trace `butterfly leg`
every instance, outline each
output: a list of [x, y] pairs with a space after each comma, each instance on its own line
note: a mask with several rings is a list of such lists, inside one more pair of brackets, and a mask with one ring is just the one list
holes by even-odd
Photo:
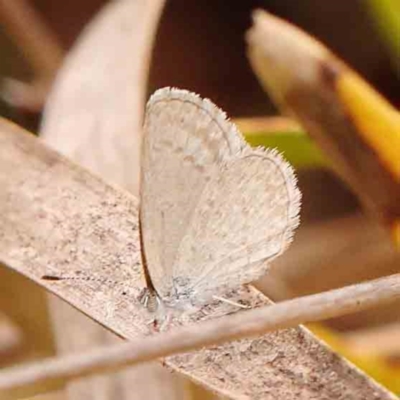
[[158, 308], [160, 304], [160, 300], [155, 292], [150, 289], [146, 287], [144, 288], [143, 288], [138, 296], [138, 301], [147, 309], [151, 312], [155, 312]]
[[154, 329], [158, 331], [164, 330], [168, 325], [170, 321], [170, 315], [162, 301], [156, 293], [148, 288], [144, 288], [141, 292], [138, 297], [139, 302], [150, 312], [154, 314], [154, 317], [145, 324], [149, 325], [153, 325]]

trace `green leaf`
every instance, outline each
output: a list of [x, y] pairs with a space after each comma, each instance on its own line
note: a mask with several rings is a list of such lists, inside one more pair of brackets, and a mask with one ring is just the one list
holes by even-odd
[[295, 168], [326, 167], [329, 163], [314, 143], [309, 138], [304, 132], [278, 132], [274, 133], [268, 132], [258, 132], [256, 133], [245, 133], [245, 138], [251, 146], [261, 146], [269, 148], [276, 148]]

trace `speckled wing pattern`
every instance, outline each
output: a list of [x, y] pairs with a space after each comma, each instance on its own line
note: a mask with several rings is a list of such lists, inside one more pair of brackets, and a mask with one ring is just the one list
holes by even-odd
[[141, 198], [140, 216], [144, 250], [151, 280], [159, 296], [169, 305], [203, 305], [213, 295], [223, 295], [224, 291], [255, 280], [267, 271], [269, 261], [281, 254], [290, 242], [294, 230], [298, 224], [300, 196], [292, 170], [277, 152], [260, 149], [251, 149], [233, 124], [227, 120], [225, 113], [208, 100], [184, 90], [165, 88], [157, 91], [150, 99], [147, 106], [142, 153]]

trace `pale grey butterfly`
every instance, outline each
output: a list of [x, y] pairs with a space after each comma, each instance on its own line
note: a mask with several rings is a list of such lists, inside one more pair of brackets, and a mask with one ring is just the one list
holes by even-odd
[[[195, 311], [215, 299], [229, 301], [224, 294], [244, 284], [252, 282], [267, 272], [271, 261], [284, 252], [290, 243], [299, 221], [300, 195], [292, 168], [276, 151], [250, 147], [232, 122], [228, 120], [224, 112], [209, 100], [184, 90], [165, 88], [157, 91], [152, 95], [147, 105], [142, 152], [140, 204], [140, 233], [142, 258], [149, 296], [144, 296], [147, 302], [149, 298], [157, 299], [164, 320], [164, 307], [182, 311]], [[83, 276], [64, 276], [44, 275], [43, 280], [105, 280], [101, 277]]]
[[140, 212], [142, 252], [148, 287], [153, 291], [163, 305], [177, 309], [199, 308], [217, 296], [222, 296], [231, 289], [253, 281], [266, 273], [272, 260], [281, 254], [288, 247], [299, 221], [300, 195], [292, 168], [276, 151], [259, 148], [253, 149], [247, 144], [233, 123], [228, 120], [224, 112], [210, 101], [188, 91], [171, 88], [164, 88], [154, 92], [147, 105], [142, 152]]

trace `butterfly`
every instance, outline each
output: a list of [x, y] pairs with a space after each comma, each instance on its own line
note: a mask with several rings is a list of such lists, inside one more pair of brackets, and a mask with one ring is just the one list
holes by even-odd
[[140, 204], [140, 227], [143, 262], [148, 289], [166, 306], [178, 309], [199, 308], [217, 296], [222, 296], [231, 289], [256, 280], [268, 271], [271, 261], [284, 252], [288, 246], [299, 223], [300, 194], [292, 168], [277, 151], [250, 147], [232, 122], [228, 120], [225, 113], [209, 100], [188, 91], [172, 88], [163, 88], [154, 93], [147, 104], [142, 149]]

